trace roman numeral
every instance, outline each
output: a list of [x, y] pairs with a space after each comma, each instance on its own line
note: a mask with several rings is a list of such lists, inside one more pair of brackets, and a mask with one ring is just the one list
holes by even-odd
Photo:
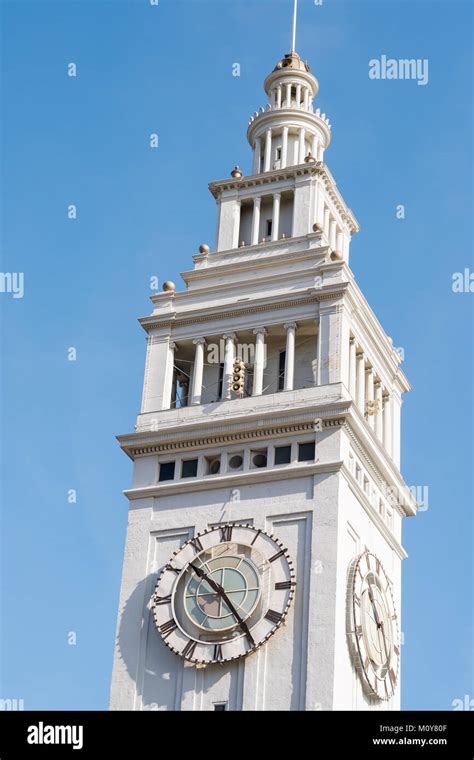
[[394, 651], [397, 656], [399, 655], [399, 650], [398, 646], [395, 645], [394, 647]]
[[371, 569], [370, 560], [370, 556], [367, 554], [365, 555], [366, 559], [367, 566], [369, 570]]
[[279, 558], [285, 555], [285, 551], [284, 550], [280, 550], [280, 551], [271, 557], [269, 558], [269, 562], [271, 563], [275, 561]]
[[395, 688], [396, 682], [396, 676], [392, 668], [389, 671], [389, 675], [391, 683], [393, 688]]
[[232, 538], [233, 525], [225, 525], [225, 526], [221, 526], [220, 531], [221, 529], [221, 540], [224, 542], [230, 542]]
[[283, 615], [271, 609], [269, 609], [265, 615], [265, 618], [271, 622], [275, 624], [277, 624], [281, 622], [283, 618]]
[[169, 570], [174, 572], [179, 575], [180, 571], [178, 568], [174, 567], [169, 563], [165, 566], [165, 570]]
[[197, 645], [197, 641], [189, 640], [184, 648], [181, 653], [185, 658], [187, 657], [191, 658], [194, 653], [195, 649]]
[[175, 623], [174, 619], [170, 619], [170, 620], [160, 626], [160, 632], [164, 638], [168, 637], [177, 627], [176, 623]]
[[370, 664], [370, 660], [368, 656], [367, 656], [364, 663], [364, 668], [367, 670]]
[[357, 636], [361, 636], [362, 634], [362, 627], [363, 626], [360, 625], [356, 626], [356, 632]]
[[189, 542], [193, 547], [195, 549], [196, 553], [203, 551], [203, 547], [201, 542], [199, 538], [197, 536], [189, 541]]
[[395, 614], [392, 615], [392, 620], [396, 620], [397, 619], [397, 615]]
[[161, 596], [155, 595], [154, 601], [156, 605], [162, 605], [171, 603], [171, 594], [170, 594], [166, 596]]
[[259, 536], [261, 532], [260, 528], [259, 531], [258, 529], [254, 538], [251, 543], [251, 545], [255, 545], [254, 544]]
[[353, 598], [355, 603], [360, 607], [360, 598], [358, 596], [354, 594]]
[[279, 582], [275, 583], [275, 590], [287, 590], [291, 589], [294, 584], [290, 581], [282, 581], [284, 582]]
[[378, 575], [380, 573], [381, 565], [379, 559], [377, 559], [376, 564], [376, 571]]
[[223, 659], [222, 648], [221, 644], [215, 644], [214, 648], [213, 659], [217, 661], [222, 661]]

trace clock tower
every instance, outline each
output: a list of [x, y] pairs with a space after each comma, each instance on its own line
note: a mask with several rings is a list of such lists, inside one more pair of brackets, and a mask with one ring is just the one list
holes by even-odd
[[401, 543], [402, 517], [416, 514], [416, 505], [400, 474], [400, 413], [403, 393], [410, 390], [398, 354], [358, 286], [349, 265], [351, 240], [360, 226], [344, 200], [325, 161], [332, 134], [329, 119], [313, 104], [318, 92], [318, 79], [293, 48], [264, 80], [267, 103], [250, 117], [247, 135], [253, 157], [247, 175], [237, 166], [229, 176], [208, 186], [217, 204], [217, 234], [213, 250], [203, 243], [193, 257], [193, 268], [183, 273], [184, 290], [167, 281], [162, 293], [152, 296], [153, 312], [139, 321], [147, 334], [147, 352], [141, 410], [133, 433], [118, 437], [121, 447], [134, 463], [133, 484], [127, 492], [129, 511], [110, 704], [113, 710], [343, 710], [400, 709], [400, 620], [401, 564], [406, 555]]

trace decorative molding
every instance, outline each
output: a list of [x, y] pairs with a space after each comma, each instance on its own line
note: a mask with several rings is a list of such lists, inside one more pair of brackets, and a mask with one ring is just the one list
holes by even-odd
[[289, 301], [272, 301], [271, 303], [247, 305], [241, 308], [225, 311], [220, 310], [210, 311], [205, 314], [197, 313], [191, 317], [184, 317], [174, 316], [171, 320], [167, 314], [163, 319], [154, 315], [140, 319], [139, 321], [143, 328], [147, 331], [157, 328], [168, 328], [185, 326], [208, 322], [218, 318], [222, 320], [239, 318], [244, 316], [267, 312], [271, 310], [283, 310], [331, 299], [343, 298], [345, 291], [343, 284], [338, 286], [339, 290], [328, 293], [322, 293], [317, 289], [312, 290], [310, 296], [307, 295], [309, 289], [305, 289], [304, 294], [300, 298]]
[[265, 438], [296, 434], [301, 433], [314, 432], [314, 419], [310, 422], [290, 424], [256, 430], [252, 430], [195, 437], [187, 439], [139, 446], [126, 446], [127, 452], [134, 458], [148, 455], [201, 449], [221, 445], [231, 445], [242, 442], [249, 442]]

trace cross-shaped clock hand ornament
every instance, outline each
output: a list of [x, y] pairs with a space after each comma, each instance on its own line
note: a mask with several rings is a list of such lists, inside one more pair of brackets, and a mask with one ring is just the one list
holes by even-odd
[[205, 580], [208, 584], [223, 600], [236, 620], [240, 628], [245, 635], [251, 646], [255, 646], [254, 640], [246, 623], [241, 617], [228, 597], [224, 589], [200, 568], [192, 563], [189, 563], [189, 565], [200, 579]]

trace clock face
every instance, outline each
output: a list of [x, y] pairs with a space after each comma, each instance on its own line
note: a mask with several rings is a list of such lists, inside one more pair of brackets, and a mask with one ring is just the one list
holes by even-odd
[[292, 602], [295, 586], [295, 572], [286, 548], [278, 539], [249, 525], [227, 524], [203, 532], [186, 542], [172, 557], [159, 576], [152, 601], [155, 624], [166, 645], [174, 652], [192, 663], [203, 665], [234, 660], [252, 653], [281, 626]]
[[400, 653], [399, 648], [398, 621], [391, 588], [391, 583], [379, 559], [372, 552], [366, 551], [354, 561], [351, 578], [351, 635], [354, 653], [367, 691], [372, 695], [387, 701], [393, 694], [397, 685]]

